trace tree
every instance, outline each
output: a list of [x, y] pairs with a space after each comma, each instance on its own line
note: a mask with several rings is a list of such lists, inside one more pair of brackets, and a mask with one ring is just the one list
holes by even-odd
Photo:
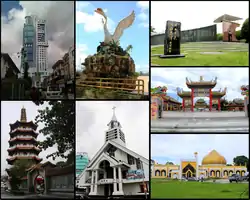
[[155, 28], [151, 26], [150, 27], [151, 33], [155, 33]]
[[24, 65], [24, 72], [23, 79], [25, 79], [28, 83], [27, 88], [25, 89], [30, 89], [32, 85], [32, 80], [30, 76], [29, 78], [29, 72], [28, 74], [29, 66], [27, 62], [25, 62]]
[[247, 164], [248, 164], [249, 160], [246, 156], [242, 155], [240, 156], [236, 156], [233, 160], [234, 164], [238, 166], [242, 165], [243, 166]]
[[174, 165], [174, 163], [172, 162], [168, 162], [167, 160], [166, 165]]
[[[75, 146], [75, 103], [70, 101], [50, 101], [49, 103], [50, 107], [47, 107], [43, 110], [38, 110], [39, 113], [35, 120], [37, 124], [41, 122], [45, 124], [44, 128], [39, 131], [41, 133], [45, 136], [47, 136], [45, 140], [39, 143], [40, 147], [45, 150], [50, 147], [57, 145], [57, 151], [51, 154], [47, 155], [47, 158], [51, 157], [54, 159], [57, 157], [68, 158], [72, 157], [72, 154], [74, 154]], [[64, 154], [69, 153], [68, 156]]]
[[65, 166], [65, 162], [64, 161], [60, 161], [56, 163], [56, 166], [59, 167], [64, 167]]
[[246, 39], [246, 43], [250, 42], [249, 41], [249, 18], [247, 18], [243, 24], [242, 28], [241, 29], [241, 37], [242, 39]]
[[224, 98], [222, 98], [220, 103], [221, 107], [221, 110], [227, 110], [227, 106], [229, 102]]
[[232, 164], [226, 164], [226, 166], [232, 166]]
[[18, 190], [20, 185], [22, 181], [21, 178], [27, 175], [27, 174], [26, 170], [32, 166], [35, 163], [29, 160], [25, 160], [25, 159], [23, 160], [19, 160], [15, 161], [13, 166], [9, 169], [9, 174], [11, 178], [10, 181], [11, 189], [14, 190]]
[[12, 67], [8, 67], [7, 72], [6, 70], [5, 78], [11, 78], [15, 77], [16, 79], [16, 76], [11, 68]]

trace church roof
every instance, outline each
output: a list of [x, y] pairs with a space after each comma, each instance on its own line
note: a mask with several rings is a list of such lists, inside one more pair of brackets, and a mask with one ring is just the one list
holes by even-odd
[[243, 19], [235, 16], [234, 16], [226, 14], [223, 15], [214, 20], [214, 23], [220, 23], [224, 21], [232, 21], [230, 22], [239, 20]]
[[123, 151], [132, 156], [136, 158], [140, 158], [142, 162], [147, 163], [149, 163], [149, 160], [142, 156], [129, 149], [124, 146], [121, 145], [113, 141], [107, 141], [100, 149], [95, 155], [88, 165], [89, 166], [93, 165], [96, 161], [100, 155], [101, 155], [105, 148], [107, 148], [110, 144]]

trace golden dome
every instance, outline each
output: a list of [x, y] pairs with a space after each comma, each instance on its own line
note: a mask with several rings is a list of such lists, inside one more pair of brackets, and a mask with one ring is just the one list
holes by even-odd
[[202, 161], [202, 165], [217, 164], [221, 164], [226, 165], [226, 161], [224, 157], [219, 154], [216, 150], [212, 150], [209, 154], [204, 157]]

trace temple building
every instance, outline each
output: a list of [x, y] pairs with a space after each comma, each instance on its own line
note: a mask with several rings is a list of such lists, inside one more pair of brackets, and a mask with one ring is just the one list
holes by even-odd
[[180, 179], [183, 177], [210, 178], [228, 178], [228, 176], [230, 176], [234, 173], [243, 176], [247, 171], [246, 162], [245, 166], [243, 166], [227, 165], [227, 163], [226, 159], [215, 150], [213, 150], [205, 156], [202, 160], [201, 165], [198, 164], [198, 154], [196, 151], [194, 154], [194, 159], [184, 159], [180, 161], [180, 165], [169, 165], [171, 164], [164, 165], [158, 164], [155, 162], [153, 166], [152, 173], [152, 178], [167, 178]]
[[79, 180], [77, 181], [76, 186], [79, 189], [86, 189], [88, 195], [93, 197], [102, 196], [108, 197], [113, 196], [140, 196], [144, 199], [146, 194], [148, 196], [149, 188], [149, 160], [127, 148], [126, 145], [125, 135], [122, 130], [120, 122], [118, 121], [114, 112], [111, 120], [108, 125], [108, 129], [105, 133], [105, 142], [104, 144], [91, 160], [89, 164], [79, 176]]
[[20, 159], [31, 160], [35, 165], [43, 160], [37, 156], [40, 152], [42, 150], [38, 148], [38, 142], [36, 139], [38, 135], [36, 131], [37, 127], [37, 125], [32, 122], [33, 121], [27, 122], [27, 121], [25, 108], [21, 108], [21, 119], [12, 124], [10, 124], [10, 132], [9, 149], [7, 150], [9, 154], [9, 158], [6, 159], [9, 165], [13, 165], [16, 160], [22, 160]]
[[229, 101], [226, 105], [225, 103], [225, 109], [229, 111], [244, 111], [244, 105], [245, 107], [244, 103], [244, 99], [234, 99], [233, 101]]
[[181, 110], [181, 103], [175, 99], [171, 97], [166, 95], [167, 96], [162, 96], [162, 97], [164, 101], [164, 105], [163, 110], [166, 111], [176, 111]]
[[177, 95], [181, 97], [182, 99], [182, 107], [183, 111], [191, 110], [193, 113], [194, 109], [194, 98], [199, 97], [209, 97], [209, 110], [211, 111], [216, 108], [212, 106], [214, 105], [218, 105], [216, 106], [220, 112], [221, 106], [220, 102], [222, 97], [226, 94], [226, 87], [224, 90], [216, 91], [212, 91], [212, 89], [216, 86], [217, 82], [217, 78], [215, 78], [215, 80], [208, 81], [204, 81], [202, 76], [200, 76], [200, 80], [195, 82], [190, 80], [186, 77], [186, 83], [187, 87], [191, 89], [191, 91], [188, 91], [178, 90]]

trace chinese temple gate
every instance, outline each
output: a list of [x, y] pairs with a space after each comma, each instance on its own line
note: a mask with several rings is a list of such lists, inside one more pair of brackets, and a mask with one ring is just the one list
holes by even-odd
[[221, 109], [220, 100], [226, 93], [226, 88], [222, 91], [212, 91], [212, 89], [216, 86], [217, 82], [217, 78], [213, 79], [215, 80], [208, 81], [204, 81], [202, 76], [200, 76], [200, 80], [195, 82], [190, 80], [187, 77], [186, 79], [186, 83], [187, 87], [191, 89], [191, 91], [188, 91], [178, 90], [177, 95], [181, 97], [183, 101], [182, 102], [182, 108], [184, 112], [188, 107], [193, 113], [194, 109], [194, 98], [197, 97], [208, 97], [209, 99], [209, 110], [212, 111], [212, 108], [213, 104], [217, 105], [218, 107], [218, 111], [222, 110]]

